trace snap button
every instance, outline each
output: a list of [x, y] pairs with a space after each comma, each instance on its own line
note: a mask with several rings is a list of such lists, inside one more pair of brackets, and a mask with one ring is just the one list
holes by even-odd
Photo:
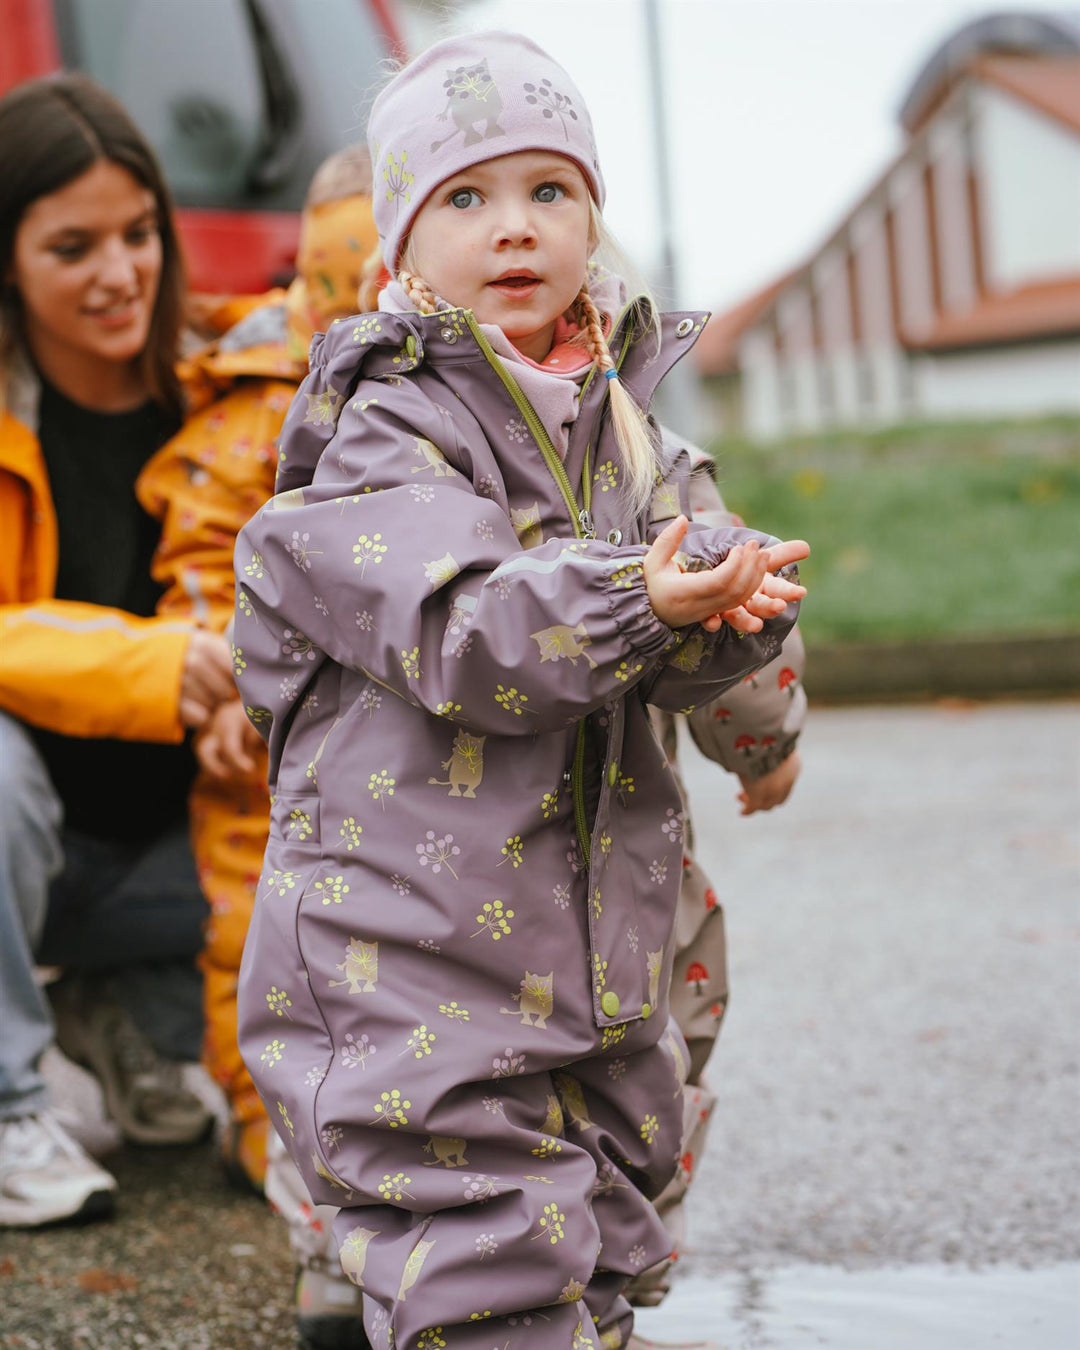
[[455, 330], [449, 327], [445, 327], [440, 330], [440, 335], [447, 344], [453, 345], [458, 339], [458, 335]]
[[612, 991], [607, 991], [602, 995], [601, 1002], [601, 1007], [603, 1012], [606, 1016], [613, 1017], [618, 1014], [620, 1007], [620, 1000], [617, 994]]
[[675, 330], [676, 337], [683, 338], [689, 335], [694, 330], [694, 323], [692, 319], [688, 318], [684, 318], [678, 324]]
[[608, 782], [609, 786], [614, 787], [618, 777], [618, 762], [613, 760], [609, 766], [608, 775]]
[[647, 1002], [642, 1005], [641, 1012], [641, 1018], [646, 1020], [651, 1016], [652, 1010], [651, 1005]]
[[622, 541], [622, 532], [619, 528], [614, 528], [607, 534], [607, 542], [614, 546], [619, 546]]

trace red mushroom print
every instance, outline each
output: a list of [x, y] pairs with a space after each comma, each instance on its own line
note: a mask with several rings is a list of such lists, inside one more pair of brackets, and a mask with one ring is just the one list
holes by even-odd
[[760, 744], [762, 751], [767, 751], [773, 747], [777, 743], [777, 738], [772, 735], [768, 735], [761, 738]]
[[725, 725], [730, 721], [731, 715], [730, 710], [724, 706], [714, 709], [713, 718]]
[[709, 1009], [711, 1015], [718, 1023], [721, 1019], [724, 1012], [724, 1006], [719, 1002], [715, 1002]]
[[742, 682], [744, 685], [748, 685], [751, 689], [757, 689], [758, 687], [757, 672], [752, 672], [745, 677]]
[[689, 967], [686, 974], [686, 984], [693, 985], [697, 996], [702, 994], [702, 984], [709, 979], [708, 969], [700, 962], [692, 962]]
[[741, 751], [746, 757], [749, 757], [751, 750], [757, 743], [755, 738], [747, 733], [743, 733], [734, 740], [734, 747], [737, 751]]
[[707, 887], [704, 894], [704, 900], [707, 911], [715, 910], [719, 904], [718, 898], [712, 887]]
[[794, 696], [794, 686], [797, 681], [797, 677], [796, 672], [791, 668], [786, 666], [780, 670], [777, 679], [780, 691], [787, 690], [790, 698]]
[[687, 1178], [691, 1177], [693, 1170], [694, 1160], [694, 1156], [692, 1152], [688, 1150], [681, 1156], [680, 1165]]

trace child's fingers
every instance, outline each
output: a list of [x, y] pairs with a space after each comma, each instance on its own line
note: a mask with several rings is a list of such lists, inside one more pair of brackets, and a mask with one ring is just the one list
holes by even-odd
[[767, 596], [762, 591], [758, 591], [744, 602], [743, 607], [754, 615], [763, 619], [771, 619], [782, 613], [786, 607], [785, 601]]
[[739, 632], [750, 633], [759, 632], [764, 626], [762, 620], [749, 612], [744, 606], [740, 605], [724, 610], [720, 617]]
[[794, 583], [782, 577], [767, 573], [762, 582], [760, 590], [765, 595], [786, 601], [799, 600], [806, 596], [806, 587], [799, 583]]
[[686, 515], [679, 515], [658, 535], [645, 556], [644, 567], [648, 573], [653, 573], [665, 567], [672, 562], [687, 532], [689, 523]]
[[799, 561], [809, 556], [810, 548], [806, 541], [800, 540], [782, 541], [763, 551], [768, 555], [768, 570], [774, 573], [790, 563]]

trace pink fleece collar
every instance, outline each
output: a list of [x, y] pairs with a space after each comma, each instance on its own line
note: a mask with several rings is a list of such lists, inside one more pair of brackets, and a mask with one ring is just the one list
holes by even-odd
[[521, 361], [537, 369], [551, 371], [562, 374], [575, 373], [591, 364], [591, 358], [587, 348], [579, 342], [572, 341], [580, 331], [579, 325], [567, 319], [564, 314], [556, 318], [552, 348], [542, 362], [538, 363], [514, 348]]

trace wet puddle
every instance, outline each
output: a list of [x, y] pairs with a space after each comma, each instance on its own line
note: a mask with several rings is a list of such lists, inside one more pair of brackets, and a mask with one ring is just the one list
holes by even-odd
[[662, 1308], [638, 1310], [636, 1329], [644, 1336], [670, 1344], [709, 1336], [726, 1350], [961, 1350], [1080, 1350], [1080, 1262], [1029, 1270], [1000, 1265], [977, 1270], [929, 1265], [853, 1271], [827, 1266], [789, 1266], [767, 1271], [718, 1275], [684, 1274]]

